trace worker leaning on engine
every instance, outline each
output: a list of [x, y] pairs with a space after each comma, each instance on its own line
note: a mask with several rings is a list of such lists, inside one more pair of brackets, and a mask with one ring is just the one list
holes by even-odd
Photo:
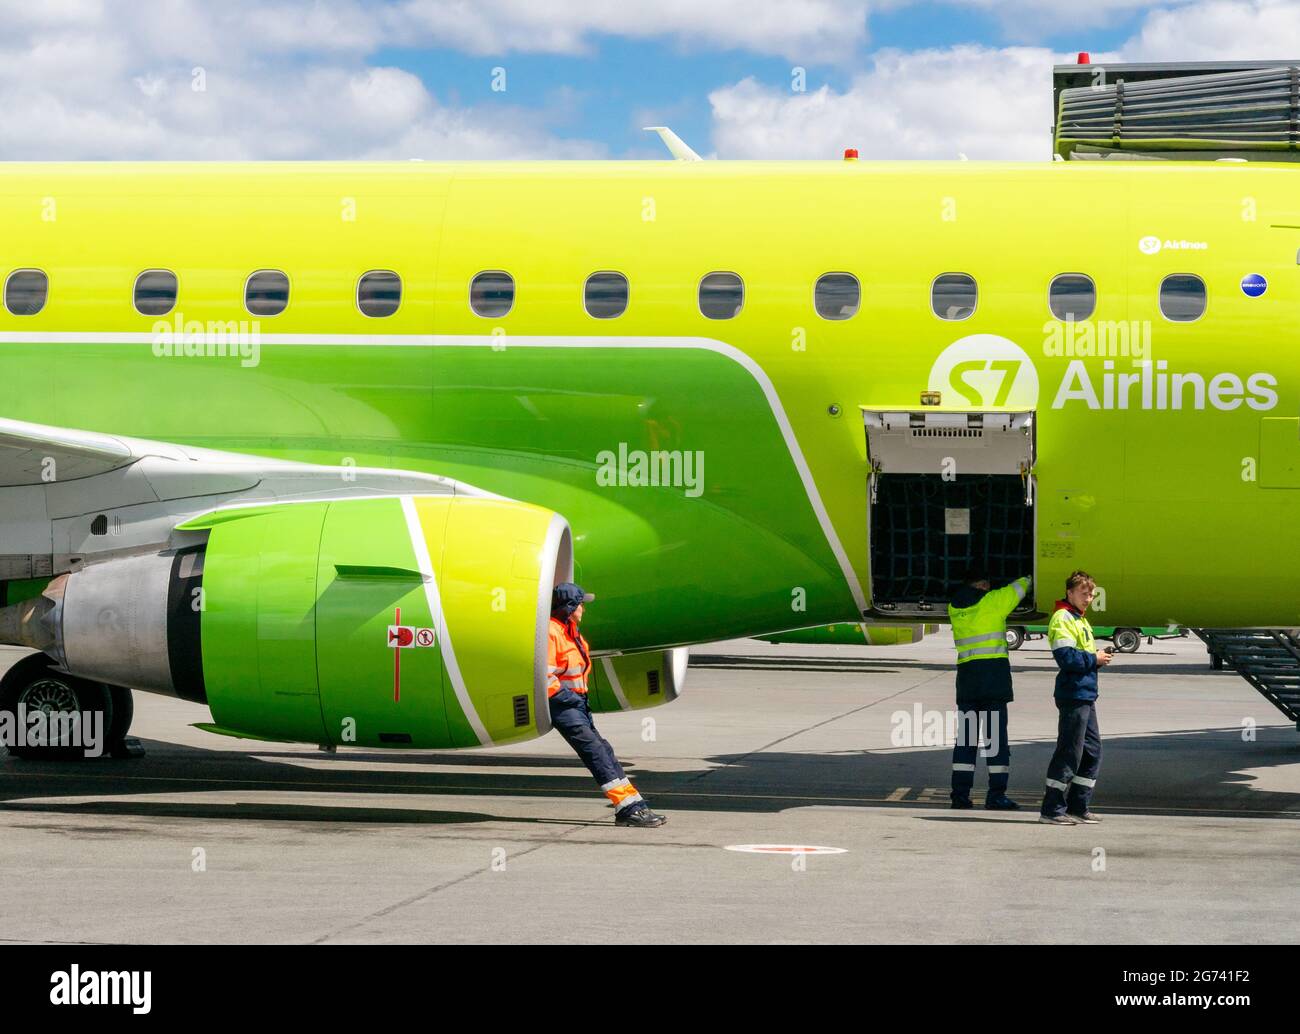
[[548, 698], [552, 724], [581, 758], [615, 809], [615, 821], [618, 826], [656, 827], [665, 823], [665, 817], [652, 811], [625, 774], [610, 745], [596, 730], [588, 699], [588, 680], [592, 665], [588, 643], [577, 629], [586, 605], [595, 598], [574, 583], [561, 583], [553, 591], [548, 637]]

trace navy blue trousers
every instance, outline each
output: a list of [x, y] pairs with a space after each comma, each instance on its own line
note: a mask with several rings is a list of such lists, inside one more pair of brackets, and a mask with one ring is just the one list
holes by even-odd
[[552, 724], [575, 751], [603, 789], [611, 783], [627, 778], [610, 745], [596, 730], [587, 696], [568, 689], [562, 689], [548, 700]]
[[[1006, 704], [999, 702], [979, 702], [958, 707], [958, 724], [952, 762], [952, 797], [969, 797], [974, 783], [977, 757], [984, 753], [987, 758], [989, 784], [988, 795], [994, 797], [1005, 794], [1009, 780], [1010, 750], [1008, 735], [1008, 713]], [[993, 750], [991, 755], [980, 749], [982, 745]]]
[[1094, 702], [1058, 702], [1058, 741], [1048, 769], [1046, 789], [1041, 811], [1044, 816], [1058, 816], [1067, 812], [1082, 814], [1086, 812], [1094, 790], [1101, 760], [1102, 749]]

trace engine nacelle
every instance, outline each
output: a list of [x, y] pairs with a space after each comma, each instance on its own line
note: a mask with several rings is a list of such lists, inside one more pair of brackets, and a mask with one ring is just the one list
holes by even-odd
[[572, 545], [568, 524], [552, 511], [516, 501], [468, 496], [413, 496], [296, 503], [213, 511], [179, 526], [183, 531], [207, 533], [207, 543], [158, 554], [109, 560], [54, 580], [42, 601], [30, 601], [10, 623], [26, 628], [26, 643], [51, 653], [71, 674], [207, 702], [215, 731], [276, 740], [388, 747], [442, 748], [504, 743], [539, 736], [551, 728], [546, 694], [547, 630], [552, 586], [572, 577]]
[[662, 705], [676, 699], [683, 689], [688, 665], [688, 647], [680, 647], [669, 650], [598, 657], [594, 659], [593, 668], [588, 680], [589, 702], [592, 712], [610, 712], [645, 709]]

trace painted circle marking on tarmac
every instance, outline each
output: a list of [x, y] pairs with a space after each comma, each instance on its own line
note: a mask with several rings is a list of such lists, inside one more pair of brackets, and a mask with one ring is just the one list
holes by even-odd
[[802, 845], [762, 844], [747, 844], [743, 845], [727, 845], [726, 850], [744, 853], [756, 853], [790, 855], [796, 854], [811, 855], [819, 855], [847, 853], [847, 849], [825, 846]]

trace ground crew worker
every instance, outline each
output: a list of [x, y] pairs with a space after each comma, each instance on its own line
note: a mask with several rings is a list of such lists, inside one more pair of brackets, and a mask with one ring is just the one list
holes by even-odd
[[1046, 633], [1058, 667], [1054, 696], [1058, 714], [1058, 741], [1047, 772], [1045, 794], [1038, 821], [1055, 825], [1094, 824], [1101, 820], [1088, 809], [1101, 761], [1101, 745], [1095, 703], [1098, 697], [1098, 669], [1111, 663], [1111, 652], [1097, 651], [1091, 627], [1084, 615], [1095, 594], [1095, 581], [1085, 571], [1077, 570], [1066, 579], [1066, 599], [1057, 601]]
[[552, 724], [580, 757], [615, 808], [615, 823], [621, 826], [655, 827], [664, 824], [666, 818], [653, 812], [625, 775], [610, 745], [596, 730], [588, 700], [588, 678], [592, 665], [588, 644], [578, 630], [585, 604], [595, 598], [573, 583], [563, 583], [554, 588], [548, 640], [548, 677], [547, 688]]
[[1025, 597], [1032, 581], [1027, 576], [994, 591], [989, 576], [982, 570], [972, 570], [954, 595], [948, 609], [957, 653], [956, 696], [959, 724], [952, 758], [951, 808], [966, 809], [973, 807], [970, 795], [973, 787], [978, 747], [987, 742], [993, 749], [992, 757], [987, 755], [989, 786], [984, 805], [987, 810], [1018, 810], [1019, 806], [1006, 795], [1010, 766], [1007, 704], [1014, 699], [1006, 636], [1006, 619]]

